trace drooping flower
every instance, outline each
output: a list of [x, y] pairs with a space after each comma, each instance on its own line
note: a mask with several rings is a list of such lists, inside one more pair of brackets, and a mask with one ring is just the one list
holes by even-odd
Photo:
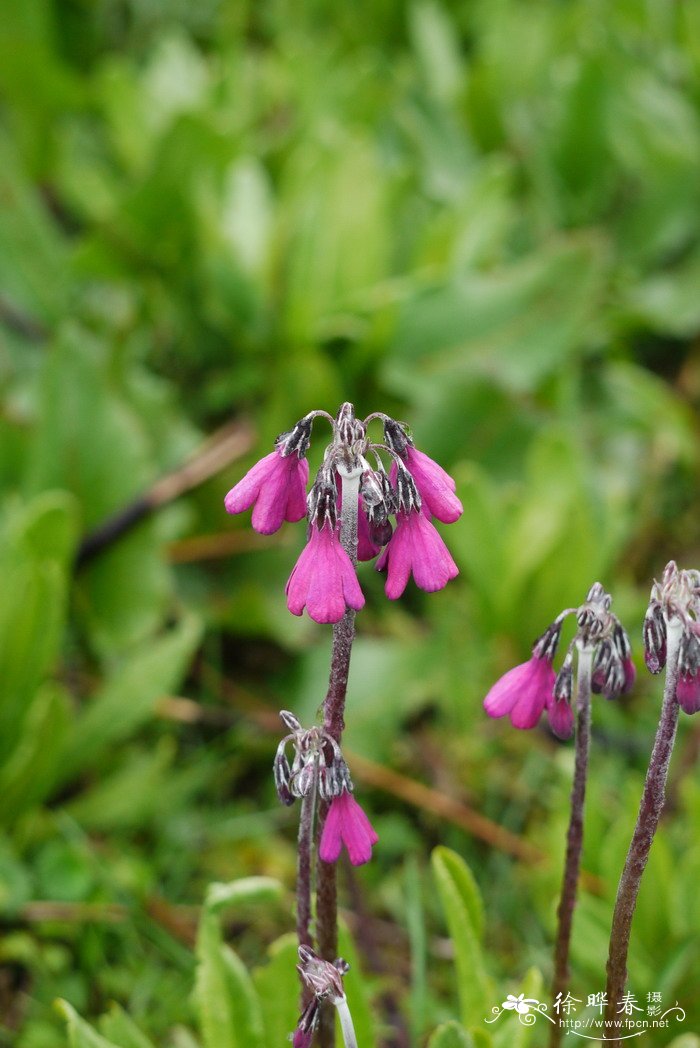
[[278, 530], [284, 521], [297, 522], [306, 515], [306, 488], [309, 472], [308, 461], [294, 453], [283, 455], [283, 446], [278, 445], [277, 449], [257, 462], [239, 482], [226, 494], [225, 507], [230, 514], [239, 513], [253, 506], [252, 527], [261, 534], [271, 534]]
[[[412, 446], [407, 446], [404, 463], [414, 480], [421, 499], [423, 512], [428, 518], [433, 517], [443, 523], [455, 523], [463, 513], [462, 503], [455, 493], [456, 486], [452, 477], [430, 457]], [[390, 476], [395, 483], [397, 467], [393, 464]]]
[[319, 851], [320, 858], [325, 862], [332, 863], [338, 859], [343, 843], [347, 848], [351, 863], [356, 867], [370, 861], [372, 854], [372, 846], [377, 843], [378, 837], [363, 809], [348, 790], [343, 790], [340, 795], [333, 798], [329, 807], [323, 829]]
[[[498, 718], [508, 715], [514, 727], [527, 730], [536, 726], [544, 709], [553, 703], [553, 695], [555, 676], [550, 659], [533, 654], [530, 660], [511, 669], [494, 684], [483, 701], [484, 708], [488, 715], [494, 718]], [[559, 714], [555, 714], [555, 720], [559, 722]]]
[[299, 1019], [295, 1030], [292, 1036], [292, 1048], [311, 1048], [319, 1020], [319, 1000], [314, 996], [306, 1006]]
[[411, 573], [417, 586], [427, 592], [434, 592], [442, 588], [460, 573], [443, 540], [433, 525], [420, 510], [397, 511], [397, 525], [393, 535], [376, 563], [377, 570], [387, 569], [385, 592], [390, 599], [398, 599], [405, 590]]
[[676, 691], [676, 697], [679, 704], [686, 714], [693, 714], [700, 711], [700, 680], [697, 674], [687, 674], [679, 676]]
[[370, 530], [370, 525], [364, 510], [362, 501], [360, 498], [358, 508], [358, 541], [357, 556], [358, 560], [362, 562], [372, 560], [379, 554], [381, 547], [373, 542]]
[[556, 699], [552, 696], [551, 700], [547, 703], [547, 711], [548, 719], [552, 732], [559, 738], [563, 740], [570, 738], [574, 730], [574, 713], [570, 702], [565, 699]]
[[[443, 523], [453, 523], [460, 517], [463, 511], [462, 503], [456, 495], [456, 485], [454, 479], [437, 463], [426, 454], [417, 449], [403, 427], [392, 419], [384, 422], [385, 437], [387, 444], [403, 461], [414, 481], [422, 502], [423, 513], [431, 515]], [[396, 481], [397, 467], [394, 462], [391, 474], [392, 483]]]
[[676, 697], [679, 704], [686, 713], [691, 714], [700, 711], [700, 641], [695, 631], [696, 625], [695, 620], [688, 620], [684, 626], [679, 649], [679, 675], [676, 690]]
[[305, 607], [310, 617], [319, 623], [337, 623], [349, 608], [360, 611], [365, 602], [352, 562], [340, 543], [337, 529], [328, 525], [321, 527], [313, 522], [309, 540], [299, 557], [286, 585], [287, 605], [292, 614], [301, 615]]

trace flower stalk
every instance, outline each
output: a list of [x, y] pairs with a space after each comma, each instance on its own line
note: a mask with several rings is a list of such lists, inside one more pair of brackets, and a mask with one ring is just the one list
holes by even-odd
[[[552, 988], [553, 1000], [566, 991], [569, 975], [569, 954], [574, 910], [576, 902], [583, 842], [583, 829], [590, 740], [591, 706], [591, 675], [594, 649], [590, 647], [579, 647], [578, 657], [577, 680], [575, 752], [575, 765], [571, 796], [571, 811], [567, 837], [567, 844], [561, 894], [557, 914], [558, 924], [554, 955], [554, 974]], [[563, 1029], [557, 1022], [550, 1032], [550, 1048], [559, 1048]]]
[[[627, 961], [632, 923], [641, 882], [665, 801], [665, 791], [670, 761], [675, 740], [679, 713], [679, 706], [676, 696], [679, 673], [679, 654], [684, 625], [675, 616], [666, 622], [666, 675], [661, 715], [648, 768], [636, 823], [619, 884], [613, 917], [607, 967], [607, 1019], [615, 1021], [618, 1017], [618, 1004], [624, 991], [627, 975]], [[613, 1027], [616, 1036], [609, 1043], [615, 1047], [621, 1045], [620, 1030]]]
[[[352, 404], [345, 402], [335, 418], [320, 409], [308, 413], [275, 441], [275, 450], [255, 464], [225, 497], [226, 510], [233, 515], [252, 508], [252, 526], [262, 534], [272, 534], [286, 522], [308, 518], [307, 542], [286, 583], [287, 607], [295, 615], [306, 613], [318, 623], [333, 624], [331, 664], [322, 724], [304, 729], [292, 712], [280, 711], [289, 733], [280, 741], [272, 768], [280, 802], [288, 806], [301, 798], [297, 876], [297, 922], [303, 991], [300, 1017], [291, 1041], [295, 1048], [309, 1048], [318, 1031], [321, 1048], [334, 1048], [334, 1012], [324, 1001], [337, 1007], [346, 1048], [358, 1048], [340, 978], [348, 968], [337, 957], [337, 892], [335, 864], [344, 846], [354, 866], [368, 862], [379, 837], [354, 796], [352, 780], [340, 749], [356, 613], [366, 603], [356, 571], [357, 562], [376, 559], [375, 569], [386, 572], [385, 594], [393, 601], [401, 597], [411, 577], [426, 593], [441, 590], [459, 571], [432, 520], [453, 523], [462, 512], [454, 480], [435, 462], [415, 447], [407, 426], [379, 411], [357, 420]], [[306, 493], [309, 470], [306, 459], [315, 420], [322, 418], [331, 423], [332, 437], [310, 490]], [[368, 423], [381, 420], [385, 441], [372, 441], [367, 434]], [[317, 842], [315, 926], [313, 920], [314, 848]], [[291, 765], [287, 757], [289, 746], [295, 751]]]
[[[333, 626], [333, 641], [328, 690], [323, 704], [324, 728], [339, 745], [345, 725], [344, 714], [352, 648], [355, 632], [355, 611], [349, 607], [342, 619]], [[317, 934], [320, 957], [331, 962], [337, 954], [338, 943], [337, 930], [337, 883], [335, 863], [326, 863], [319, 856], [317, 878]], [[359, 482], [362, 470], [340, 467], [339, 471], [342, 486], [341, 505], [340, 543], [354, 566], [357, 562]], [[323, 1008], [320, 1013], [319, 1038], [322, 1048], [333, 1048], [335, 1037], [335, 1023], [333, 1009]], [[329, 807], [329, 802], [322, 802], [319, 813], [319, 833], [322, 834]]]

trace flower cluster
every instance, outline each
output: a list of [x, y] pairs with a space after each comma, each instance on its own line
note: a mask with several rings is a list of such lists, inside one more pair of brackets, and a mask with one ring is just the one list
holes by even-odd
[[[551, 730], [561, 739], [569, 738], [573, 732], [574, 716], [572, 705], [574, 651], [592, 650], [591, 690], [611, 700], [631, 689], [635, 677], [635, 668], [631, 659], [631, 649], [627, 635], [616, 616], [610, 610], [611, 598], [598, 582], [589, 591], [585, 602], [577, 609], [565, 609], [534, 644], [530, 660], [510, 670], [491, 688], [484, 701], [484, 707], [489, 716], [496, 718], [508, 715], [514, 727], [521, 729], [533, 729], [546, 709]], [[577, 628], [557, 675], [554, 671], [553, 664], [560, 640], [563, 622], [571, 614], [576, 614]]]
[[338, 958], [332, 963], [322, 960], [309, 946], [301, 945], [298, 950], [300, 961], [296, 968], [302, 979], [313, 995], [301, 1014], [292, 1037], [293, 1048], [310, 1048], [319, 1020], [321, 1001], [328, 1000], [337, 1007], [344, 1005], [346, 1001], [342, 978], [349, 970], [349, 964], [342, 958]]
[[[281, 716], [290, 733], [281, 740], [274, 761], [274, 777], [279, 799], [286, 805], [292, 804], [296, 798], [304, 797], [315, 791], [329, 803], [319, 846], [319, 856], [324, 862], [332, 863], [337, 860], [344, 844], [347, 849], [351, 863], [357, 867], [371, 860], [373, 845], [378, 842], [378, 837], [365, 813], [353, 795], [353, 785], [348, 768], [337, 742], [329, 733], [317, 726], [305, 730], [289, 711], [281, 711]], [[290, 743], [295, 753], [290, 767], [286, 754], [286, 748]]]
[[681, 708], [689, 715], [700, 711], [700, 571], [679, 569], [673, 560], [666, 566], [660, 583], [654, 581], [643, 628], [644, 651], [646, 665], [653, 674], [659, 673], [666, 665], [669, 627], [680, 630], [678, 662], [678, 679], [676, 687], [676, 698]]
[[[259, 461], [227, 495], [224, 503], [229, 513], [239, 513], [253, 506], [252, 526], [262, 534], [273, 534], [285, 520], [295, 522], [308, 515], [308, 541], [289, 578], [286, 589], [288, 609], [297, 616], [306, 609], [311, 618], [320, 623], [337, 623], [348, 609], [359, 610], [365, 602], [355, 571], [354, 561], [377, 559], [376, 568], [387, 573], [385, 592], [390, 599], [400, 598], [412, 574], [417, 586], [429, 593], [441, 589], [459, 572], [432, 519], [451, 524], [463, 513], [453, 479], [435, 462], [415, 447], [405, 425], [377, 412], [362, 421], [355, 418], [352, 404], [344, 403], [335, 419], [323, 411], [312, 411], [277, 439], [275, 450]], [[323, 461], [307, 498], [308, 466], [305, 456], [310, 444], [313, 422], [321, 416], [332, 424], [332, 440], [325, 452]], [[368, 425], [375, 419], [383, 423], [384, 442], [372, 444], [367, 435]], [[381, 454], [392, 460], [388, 475]]]

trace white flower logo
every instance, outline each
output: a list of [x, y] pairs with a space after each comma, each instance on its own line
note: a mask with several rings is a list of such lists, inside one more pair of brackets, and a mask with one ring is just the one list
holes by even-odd
[[531, 999], [526, 999], [524, 994], [521, 994], [516, 997], [510, 993], [502, 1004], [502, 1008], [506, 1010], [512, 1010], [522, 1015], [529, 1013], [531, 1006], [539, 1003]]

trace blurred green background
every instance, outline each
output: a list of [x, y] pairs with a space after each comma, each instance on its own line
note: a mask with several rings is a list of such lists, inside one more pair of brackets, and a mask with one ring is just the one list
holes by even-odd
[[[696, 405], [700, 397], [700, 6], [663, 0], [420, 0], [416, 1], [234, 0], [6, 0], [0, 36], [0, 912], [0, 1045], [51, 1048], [64, 1043], [63, 1022], [50, 1005], [61, 996], [91, 1021], [116, 1001], [145, 1034], [114, 1012], [101, 1031], [122, 1048], [198, 1044], [193, 942], [207, 884], [266, 874], [285, 886], [274, 903], [243, 902], [224, 932], [255, 977], [264, 1008], [279, 994], [267, 947], [292, 927], [296, 812], [278, 806], [270, 773], [280, 706], [309, 721], [324, 694], [331, 631], [287, 614], [282, 587], [305, 538], [302, 524], [258, 542], [245, 519], [224, 517], [222, 495], [299, 415], [352, 399], [360, 415], [382, 409], [410, 422], [417, 444], [454, 473], [466, 513], [444, 533], [462, 573], [444, 592], [427, 597], [413, 588], [391, 605], [371, 564], [359, 569], [368, 604], [359, 617], [349, 696], [347, 749], [374, 763], [355, 769], [357, 791], [381, 835], [371, 866], [341, 872], [342, 899], [356, 942], [375, 1021], [368, 1045], [423, 1046], [428, 1030], [459, 1013], [451, 948], [428, 866], [431, 847], [446, 843], [469, 861], [485, 899], [487, 964], [497, 1005], [535, 965], [547, 981], [574, 753], [543, 730], [523, 734], [483, 716], [481, 698], [562, 607], [579, 603], [597, 578], [612, 592], [641, 670], [634, 694], [615, 704], [597, 700], [584, 864], [591, 876], [576, 914], [572, 993], [580, 999], [603, 988], [608, 926], [660, 704], [660, 683], [643, 671], [639, 635], [650, 583], [669, 558], [700, 567]], [[672, 770], [670, 806], [643, 884], [630, 959], [630, 984], [644, 1005], [651, 990], [687, 1009], [683, 1033], [700, 1032], [700, 796], [698, 727], [684, 716]], [[78, 541], [181, 465], [232, 419], [239, 449], [222, 471], [161, 506], [78, 568]], [[535, 863], [431, 810], [415, 781], [502, 826], [545, 857]], [[665, 1030], [636, 1042], [667, 1046]], [[284, 1018], [295, 1011], [293, 975]]]

